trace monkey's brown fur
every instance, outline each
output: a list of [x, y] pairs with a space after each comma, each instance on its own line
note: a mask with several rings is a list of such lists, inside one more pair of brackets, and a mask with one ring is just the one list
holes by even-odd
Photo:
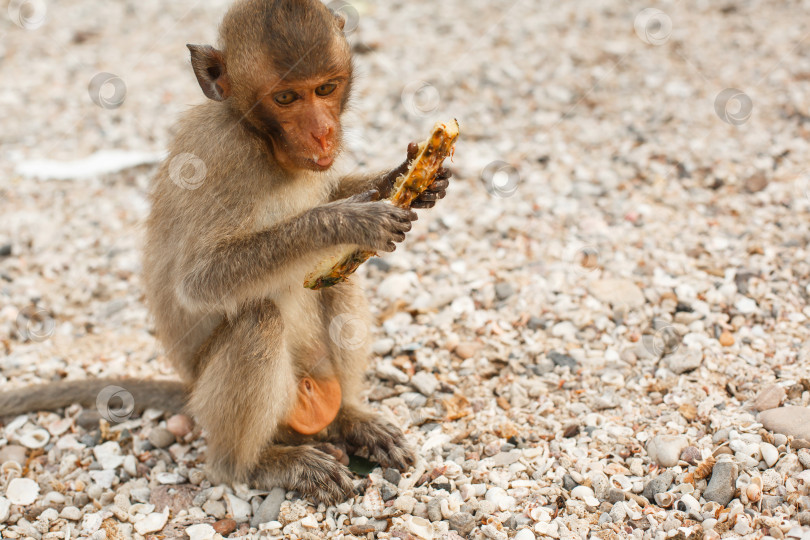
[[[190, 45], [193, 69], [209, 102], [192, 108], [182, 119], [168, 157], [155, 176], [152, 187], [152, 211], [147, 224], [144, 270], [145, 288], [159, 338], [183, 383], [99, 380], [64, 383], [0, 394], [0, 415], [60, 407], [75, 402], [91, 407], [103, 386], [116, 383], [133, 393], [136, 407], [177, 408], [185, 395], [187, 409], [207, 431], [209, 475], [213, 482], [245, 482], [263, 488], [279, 485], [331, 504], [344, 499], [353, 490], [349, 470], [312, 444], [322, 440], [342, 444], [350, 452], [364, 452], [384, 466], [407, 467], [414, 459], [399, 429], [375, 417], [360, 402], [362, 378], [368, 354], [368, 341], [340, 337], [341, 324], [368, 329], [369, 315], [363, 294], [351, 280], [317, 292], [303, 288], [304, 277], [319, 261], [343, 243], [379, 251], [392, 251], [410, 229], [415, 213], [375, 200], [407, 166], [407, 162], [387, 174], [340, 178], [329, 168], [340, 147], [340, 117], [347, 102], [352, 81], [351, 56], [339, 22], [318, 0], [240, 0], [229, 10], [220, 29], [220, 48]], [[301, 376], [338, 377], [343, 398], [336, 420], [316, 438], [294, 434], [285, 424]], [[434, 184], [413, 206], [427, 208], [444, 195], [449, 173], [443, 169]], [[176, 165], [188, 159], [204, 163], [205, 177], [191, 189], [182, 180], [189, 172]]]

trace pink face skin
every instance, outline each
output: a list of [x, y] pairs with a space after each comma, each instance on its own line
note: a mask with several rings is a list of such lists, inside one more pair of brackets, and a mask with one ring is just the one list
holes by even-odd
[[[260, 93], [260, 104], [267, 116], [273, 118], [279, 132], [274, 139], [274, 154], [281, 166], [287, 169], [304, 169], [318, 171], [324, 171], [330, 168], [338, 152], [340, 144], [341, 128], [339, 118], [342, 107], [342, 99], [347, 87], [349, 73], [336, 73], [327, 77], [289, 82], [285, 81], [273, 81], [264, 86], [267, 90]], [[275, 141], [276, 137], [282, 141]]]

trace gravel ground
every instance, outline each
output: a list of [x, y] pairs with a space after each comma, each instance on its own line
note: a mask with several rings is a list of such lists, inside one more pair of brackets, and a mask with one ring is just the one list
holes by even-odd
[[[434, 121], [457, 117], [463, 129], [454, 160], [455, 181], [445, 201], [422, 217], [400, 249], [361, 268], [376, 318], [369, 398], [373, 407], [406, 429], [421, 458], [405, 475], [377, 469], [356, 481], [363, 494], [336, 507], [313, 506], [278, 488], [269, 493], [209, 484], [203, 472], [205, 437], [183, 417], [166, 418], [159, 410], [112, 424], [81, 408], [9, 419], [0, 430], [0, 538], [274, 537], [415, 538], [810, 538], [810, 370], [807, 225], [810, 209], [810, 1], [669, 1], [650, 6], [630, 0], [591, 2], [510, 1], [374, 2], [355, 0], [347, 7], [360, 75], [346, 139], [349, 161], [366, 170], [399, 164], [408, 140], [423, 138]], [[106, 375], [173, 376], [153, 338], [139, 280], [141, 225], [147, 213], [146, 187], [179, 113], [203, 99], [188, 64], [185, 43], [210, 43], [227, 1], [30, 2], [21, 28], [16, 0], [0, 20], [0, 104], [3, 110], [0, 187], [0, 386], [9, 388], [52, 379]], [[105, 149], [129, 152], [108, 158], [112, 173], [65, 164]], [[112, 77], [116, 91], [87, 89]], [[51, 172], [43, 159], [62, 161]]]

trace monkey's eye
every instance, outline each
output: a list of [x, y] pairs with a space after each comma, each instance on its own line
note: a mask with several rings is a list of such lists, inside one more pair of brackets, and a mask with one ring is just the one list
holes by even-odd
[[333, 83], [327, 83], [317, 87], [315, 91], [317, 95], [322, 96], [326, 96], [332, 93], [336, 89], [337, 85]]
[[287, 91], [281, 93], [274, 96], [274, 101], [281, 105], [288, 105], [298, 99], [298, 95], [291, 91]]

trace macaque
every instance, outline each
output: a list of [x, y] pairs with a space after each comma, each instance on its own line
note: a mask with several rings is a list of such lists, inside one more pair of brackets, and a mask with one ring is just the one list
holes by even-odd
[[[405, 470], [415, 459], [400, 429], [378, 418], [361, 401], [361, 386], [368, 355], [369, 313], [362, 291], [352, 279], [317, 292], [303, 288], [304, 276], [335, 249], [349, 245], [380, 252], [392, 252], [410, 229], [417, 214], [382, 201], [418, 150], [412, 142], [403, 165], [384, 173], [339, 177], [331, 168], [341, 151], [341, 117], [350, 98], [353, 76], [351, 51], [342, 31], [343, 21], [317, 0], [238, 0], [227, 13], [219, 29], [219, 46], [189, 45], [191, 65], [207, 102], [192, 108], [182, 117], [168, 156], [153, 179], [143, 262], [146, 298], [154, 319], [156, 334], [182, 381], [100, 380], [62, 382], [0, 394], [0, 415], [62, 407], [74, 402], [91, 407], [103, 386], [117, 383], [133, 394], [136, 407], [183, 408], [206, 430], [208, 477], [213, 483], [245, 482], [262, 489], [280, 486], [331, 505], [346, 499], [353, 491], [351, 472], [318, 445], [333, 444], [387, 466]], [[335, 419], [317, 434], [301, 434], [288, 425], [302, 384], [326, 380], [320, 392], [340, 391]], [[442, 167], [431, 186], [412, 205], [416, 208], [430, 208], [445, 195], [451, 173]], [[341, 324], [347, 321], [363, 335], [341, 339]]]

